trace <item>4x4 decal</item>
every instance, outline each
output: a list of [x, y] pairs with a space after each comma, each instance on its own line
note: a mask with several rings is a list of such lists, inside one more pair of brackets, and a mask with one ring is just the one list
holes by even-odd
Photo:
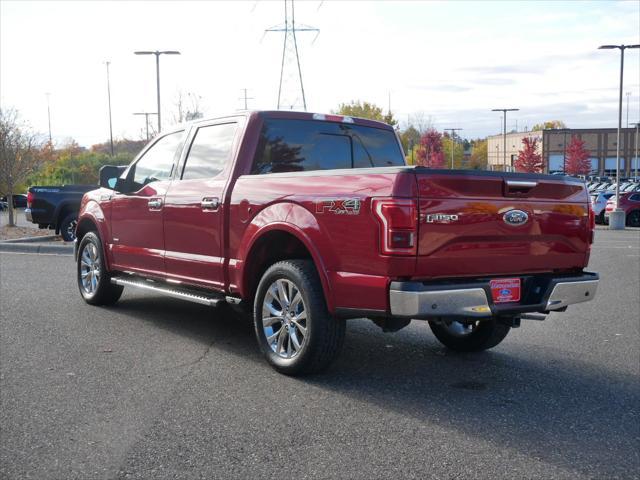
[[331, 213], [339, 215], [358, 215], [360, 212], [361, 203], [360, 199], [354, 198], [348, 198], [346, 199], [325, 199], [316, 201], [316, 213], [320, 214], [327, 213]]

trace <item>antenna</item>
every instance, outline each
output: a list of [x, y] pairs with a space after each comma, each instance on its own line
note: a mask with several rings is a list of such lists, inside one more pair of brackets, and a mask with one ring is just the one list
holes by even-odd
[[[300, 55], [297, 44], [296, 36], [296, 32], [317, 32], [312, 43], [316, 40], [320, 30], [311, 26], [300, 24], [296, 26], [295, 21], [294, 0], [284, 0], [285, 8], [285, 19], [284, 23], [265, 30], [265, 34], [269, 32], [284, 32], [284, 39], [278, 95], [277, 109], [288, 109], [293, 110], [297, 107], [302, 107], [306, 112], [306, 100], [303, 83], [300, 62]], [[297, 66], [297, 72], [294, 70]]]

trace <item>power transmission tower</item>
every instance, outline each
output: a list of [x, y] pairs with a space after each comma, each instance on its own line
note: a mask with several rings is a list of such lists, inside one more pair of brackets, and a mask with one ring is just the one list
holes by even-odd
[[244, 93], [243, 96], [243, 97], [238, 98], [241, 100], [244, 100], [244, 110], [248, 110], [248, 104], [247, 100], [250, 100], [254, 98], [252, 97], [248, 97], [247, 94], [247, 89], [246, 88], [242, 89]]
[[284, 23], [265, 30], [265, 34], [269, 32], [284, 32], [284, 39], [277, 107], [279, 109], [288, 109], [292, 110], [302, 107], [306, 112], [306, 100], [303, 83], [300, 62], [300, 53], [297, 45], [296, 32], [316, 32], [315, 40], [319, 34], [320, 30], [310, 26], [299, 24], [295, 24], [294, 0], [284, 0], [285, 8], [285, 19]]

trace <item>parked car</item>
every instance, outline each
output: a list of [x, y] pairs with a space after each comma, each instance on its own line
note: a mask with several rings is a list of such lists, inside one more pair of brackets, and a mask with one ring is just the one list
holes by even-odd
[[[13, 208], [25, 208], [27, 205], [27, 195], [21, 194], [14, 194], [12, 197]], [[6, 205], [8, 205], [8, 196], [3, 196], [0, 200], [1, 201]]]
[[[640, 227], [640, 193], [636, 192], [629, 193], [625, 193], [620, 195], [619, 207], [625, 212], [626, 226], [635, 227]], [[607, 225], [609, 222], [609, 215], [615, 208], [616, 195], [612, 195], [608, 200], [605, 209], [604, 221]]]
[[96, 189], [97, 185], [67, 185], [63, 186], [33, 186], [29, 188], [27, 196], [27, 207], [25, 211], [26, 220], [39, 225], [39, 227], [53, 229], [56, 234], [60, 234], [65, 241], [73, 241], [75, 237], [75, 231], [77, 223], [77, 218], [81, 200], [85, 192]]
[[8, 203], [5, 201], [0, 200], [0, 211], [3, 211], [8, 209]]
[[604, 217], [605, 213], [605, 208], [607, 204], [608, 199], [612, 197], [616, 193], [609, 191], [605, 191], [597, 193], [591, 195], [592, 202], [592, 206], [595, 216], [595, 222], [598, 224], [603, 224], [605, 221]]
[[77, 231], [77, 280], [81, 297], [91, 305], [115, 304], [126, 285], [207, 305], [232, 304], [252, 314], [258, 343], [267, 361], [281, 373], [300, 374], [322, 370], [335, 358], [345, 338], [345, 319], [369, 317], [386, 332], [401, 330], [414, 319], [428, 321], [435, 336], [447, 347], [459, 351], [480, 351], [497, 346], [522, 319], [540, 319], [551, 311], [563, 311], [572, 304], [593, 299], [599, 275], [585, 271], [594, 235], [594, 217], [583, 181], [572, 177], [468, 170], [437, 170], [407, 165], [394, 128], [381, 122], [333, 115], [278, 111], [244, 113], [195, 123], [157, 136], [128, 167], [102, 167], [99, 188], [83, 195]]

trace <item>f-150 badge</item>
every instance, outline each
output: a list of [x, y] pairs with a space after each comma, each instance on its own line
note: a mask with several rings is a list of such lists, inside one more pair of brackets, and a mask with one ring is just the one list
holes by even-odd
[[448, 223], [455, 222], [459, 220], [459, 216], [456, 214], [448, 214], [436, 213], [434, 214], [426, 214], [424, 218], [425, 218], [426, 223]]
[[316, 213], [320, 214], [327, 213], [332, 213], [338, 215], [359, 215], [361, 204], [360, 199], [354, 198], [349, 198], [347, 199], [325, 199], [316, 201]]

